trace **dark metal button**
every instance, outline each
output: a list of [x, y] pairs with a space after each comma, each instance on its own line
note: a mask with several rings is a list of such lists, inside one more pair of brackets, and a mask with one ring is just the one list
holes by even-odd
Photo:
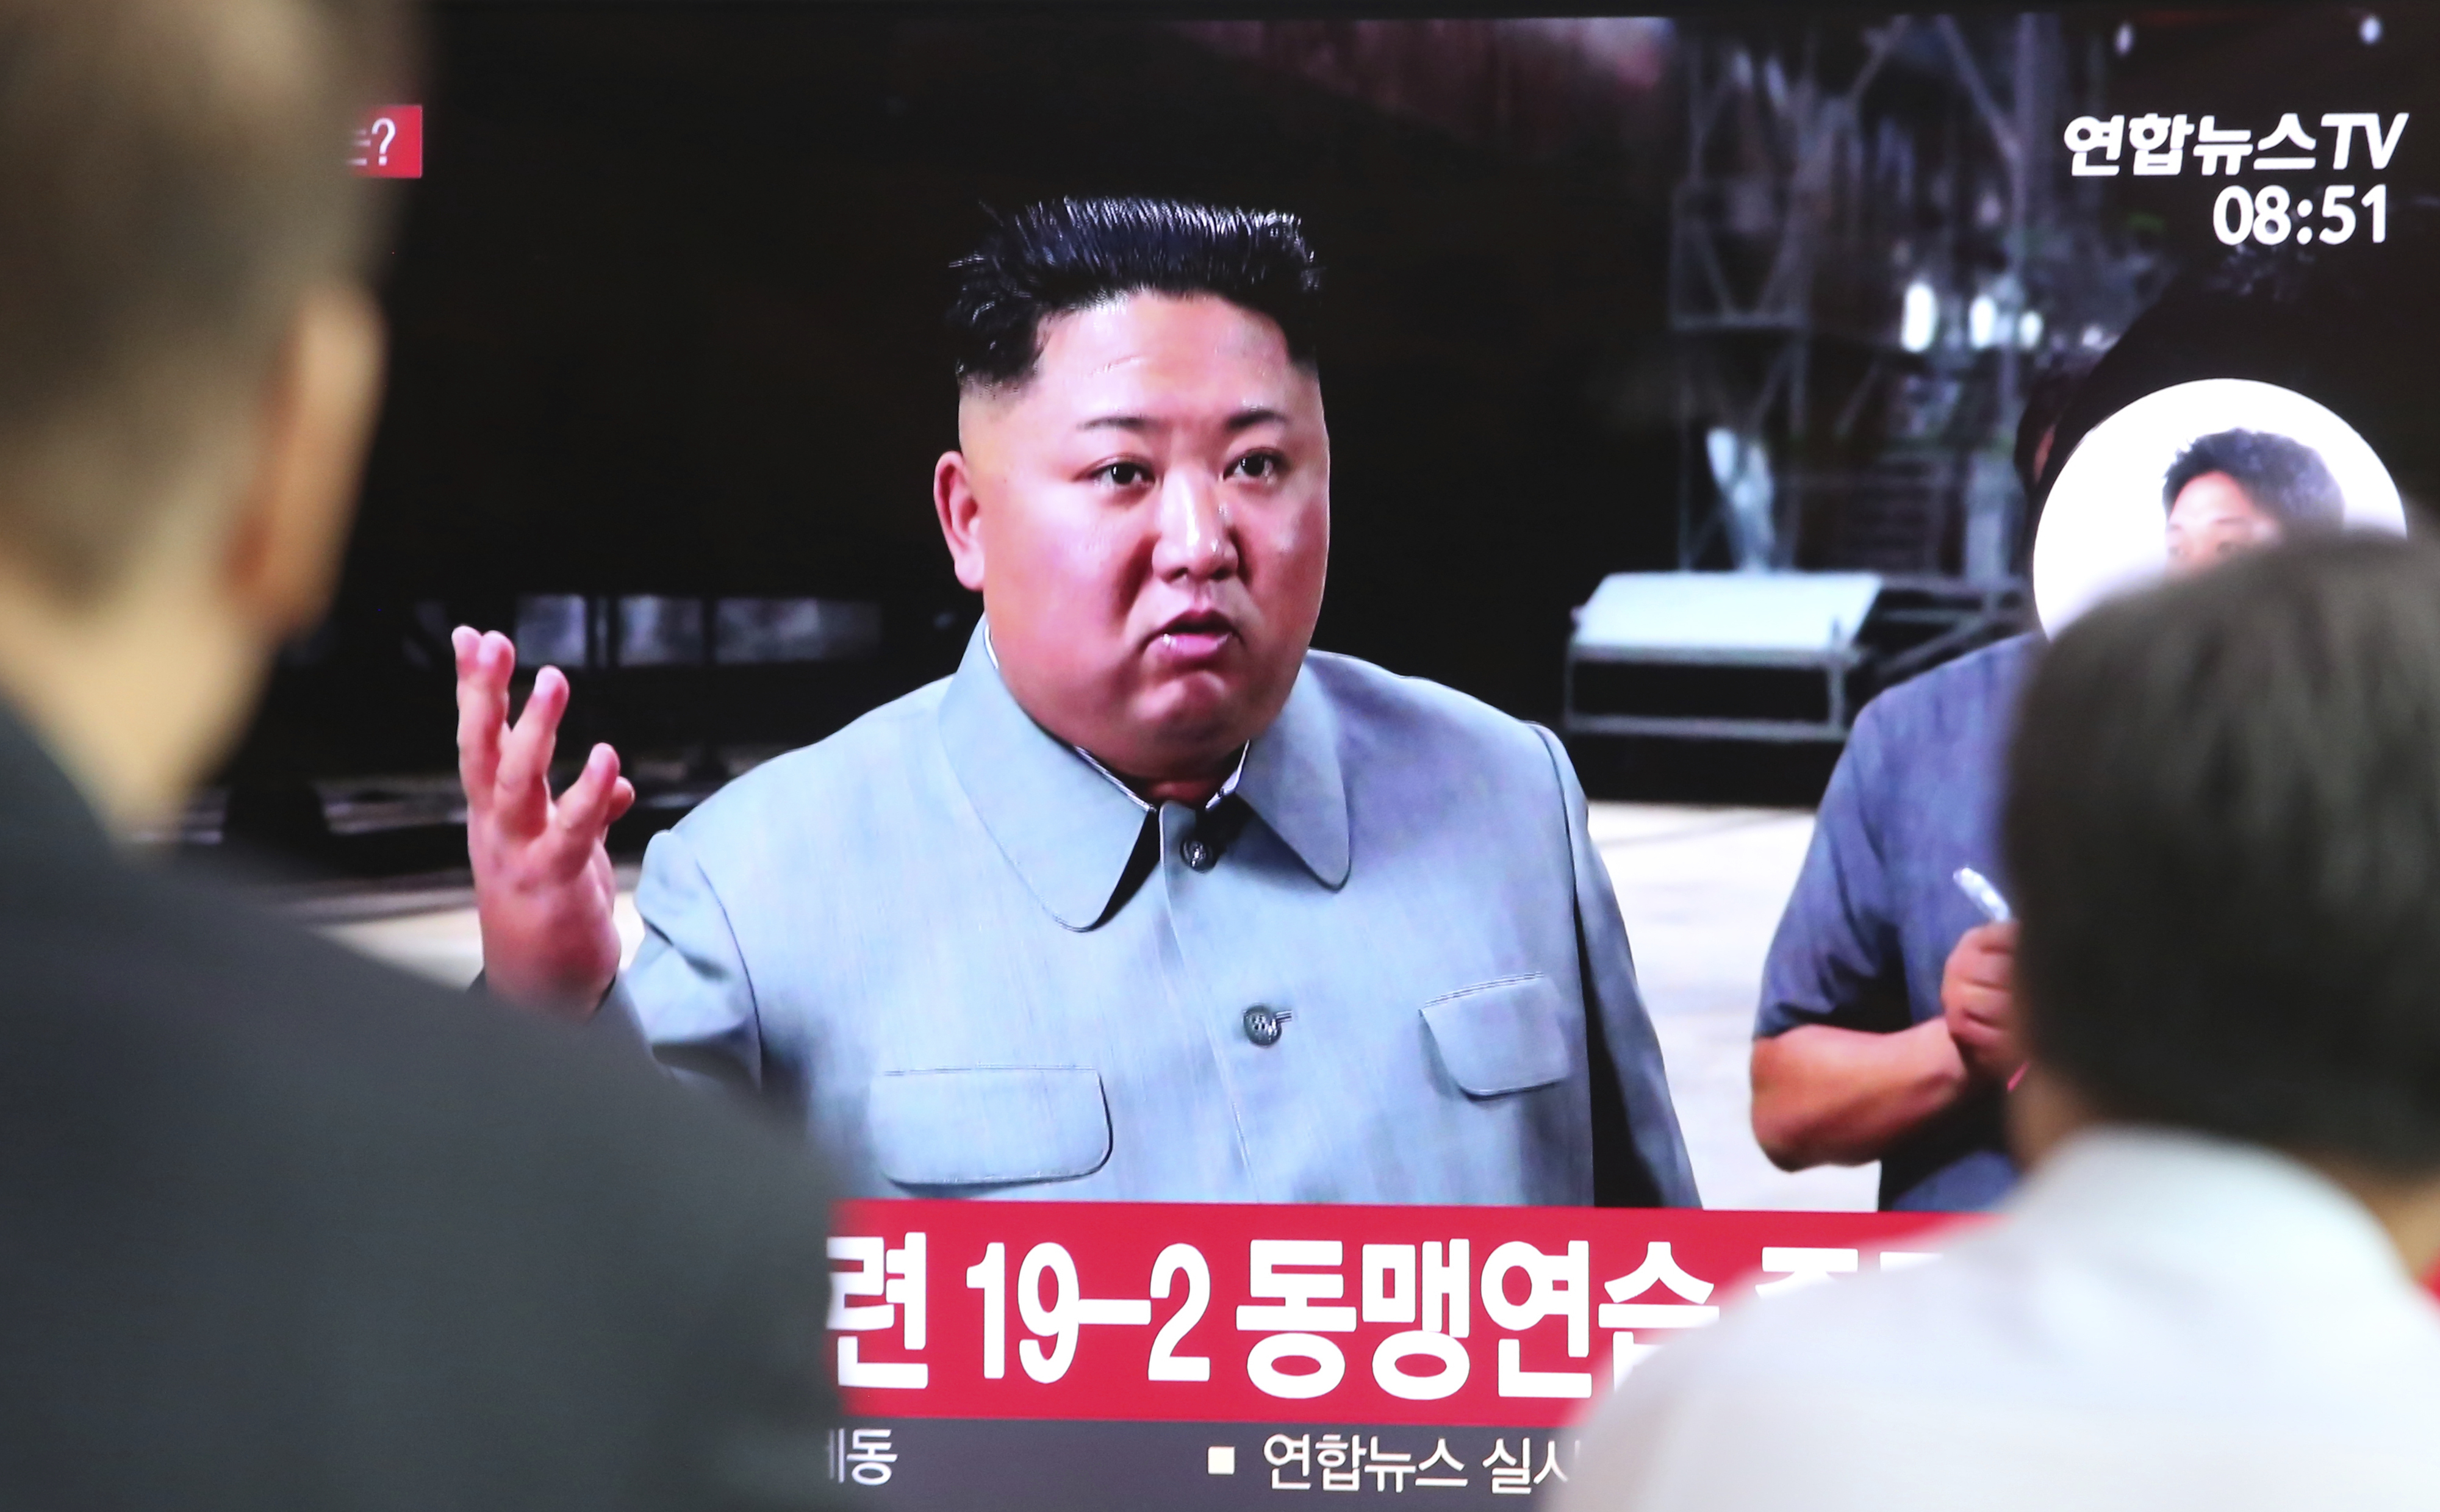
[[1208, 871], [1216, 861], [1216, 854], [1211, 845], [1198, 837], [1188, 837], [1180, 847], [1181, 857], [1190, 868], [1199, 872]]
[[1267, 1006], [1258, 1005], [1247, 1010], [1243, 1017], [1245, 1033], [1249, 1041], [1262, 1048], [1276, 1044], [1282, 1036], [1284, 1024], [1293, 1017], [1292, 1011], [1273, 1009]]

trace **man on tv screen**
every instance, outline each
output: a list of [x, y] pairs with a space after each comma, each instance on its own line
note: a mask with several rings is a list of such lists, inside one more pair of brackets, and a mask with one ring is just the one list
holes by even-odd
[[2162, 484], [2171, 570], [2190, 571], [2243, 550], [2295, 535], [2336, 531], [2343, 524], [2344, 495], [2323, 460], [2312, 448], [2285, 436], [2245, 429], [2231, 429], [2199, 438], [2180, 451]]
[[[1961, 657], [1880, 696], [1861, 714], [1822, 801], [1815, 837], [1767, 958], [1752, 1062], [1756, 1138], [1783, 1167], [1880, 1161], [1882, 1208], [1933, 1211], [1982, 1209], [2004, 1196], [2018, 1177], [2003, 1132], [2003, 1098], [2024, 1061], [2013, 1032], [2014, 925], [1982, 875], [2005, 876], [1998, 853], [1996, 783], [2016, 702], [2046, 642], [2037, 631]], [[2181, 576], [2280, 540], [2338, 531], [2344, 499], [2327, 466], [2310, 447], [2275, 433], [2228, 428], [2181, 446], [2163, 479], [2168, 570]], [[2028, 409], [2021, 441], [2037, 450], [2057, 412]]]
[[508, 998], [639, 1033], [676, 1071], [748, 1087], [798, 1116], [858, 1194], [1111, 1199], [1694, 1204], [1696, 1195], [1612, 891], [1586, 831], [1585, 799], [1555, 738], [1450, 691], [1310, 648], [1328, 565], [1330, 453], [1314, 340], [1319, 266], [1294, 217], [1151, 200], [1041, 204], [1002, 221], [961, 264], [954, 308], [960, 447], [939, 459], [933, 499], [958, 577], [986, 608], [958, 672], [742, 779], [651, 845], [637, 899], [648, 935], [621, 976], [603, 831], [633, 799], [606, 747], [556, 801], [544, 783], [567, 683], [546, 669], [513, 729], [506, 722], [514, 651], [504, 636], [458, 632], [461, 759], [490, 988]]

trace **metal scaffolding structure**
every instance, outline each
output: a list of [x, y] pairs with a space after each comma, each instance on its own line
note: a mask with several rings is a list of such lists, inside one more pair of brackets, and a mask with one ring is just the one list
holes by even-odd
[[2055, 15], [2008, 18], [1898, 17], [1847, 37], [1814, 23], [1774, 37], [1689, 25], [1679, 40], [1688, 124], [1687, 171], [1675, 195], [1669, 311], [1681, 377], [1680, 567], [1864, 569], [1995, 587], [2016, 577], [2018, 499], [2006, 457], [2027, 374], [2048, 355], [2076, 344], [2106, 344], [2136, 311], [2150, 264], [2108, 235], [2100, 195], [2071, 185], [2055, 145], [2075, 96], [2099, 89], [2105, 56], [2095, 38], [2081, 59]]
[[1568, 658], [1566, 724], [1572, 733], [1837, 743], [1874, 692], [2022, 627], [2028, 616], [2022, 499], [2010, 457], [2026, 383], [2045, 361], [2110, 343], [2146, 302], [2162, 269], [2112, 226], [2104, 191], [2069, 174], [2059, 142], [2068, 117], [2097, 108], [2109, 56], [2101, 34], [2072, 35], [2056, 16], [1890, 18], [1872, 27], [1813, 21], [1687, 23], [1678, 35], [1688, 165], [1673, 199], [1668, 313], [1678, 369], [1678, 572], [1613, 575], [1580, 612]]

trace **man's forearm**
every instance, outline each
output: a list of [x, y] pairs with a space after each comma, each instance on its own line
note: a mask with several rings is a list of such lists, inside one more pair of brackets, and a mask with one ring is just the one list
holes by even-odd
[[1894, 1143], [1955, 1105], [1970, 1085], [1968, 1071], [1943, 1020], [1935, 1019], [1898, 1033], [1881, 1035], [1812, 1024], [1755, 1042], [1751, 1064], [1754, 1132], [1763, 1149], [1782, 1169], [1798, 1170], [1821, 1164], [1859, 1164], [1878, 1159]]

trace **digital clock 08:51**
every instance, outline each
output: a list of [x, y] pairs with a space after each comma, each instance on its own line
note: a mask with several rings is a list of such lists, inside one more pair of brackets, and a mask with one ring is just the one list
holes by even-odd
[[[2250, 239], [2265, 245], [2278, 245], [2293, 237], [2299, 244], [2339, 244], [2351, 240], [2358, 230], [2359, 207], [2373, 243], [2387, 240], [2387, 186], [2376, 185], [2363, 190], [2359, 199], [2355, 186], [2333, 184], [2320, 191], [2319, 196], [2292, 199], [2287, 189], [2273, 184], [2250, 192], [2243, 185], [2223, 188], [2213, 207], [2214, 229], [2220, 243], [2234, 246]], [[2320, 225], [2304, 225], [2318, 212]]]

